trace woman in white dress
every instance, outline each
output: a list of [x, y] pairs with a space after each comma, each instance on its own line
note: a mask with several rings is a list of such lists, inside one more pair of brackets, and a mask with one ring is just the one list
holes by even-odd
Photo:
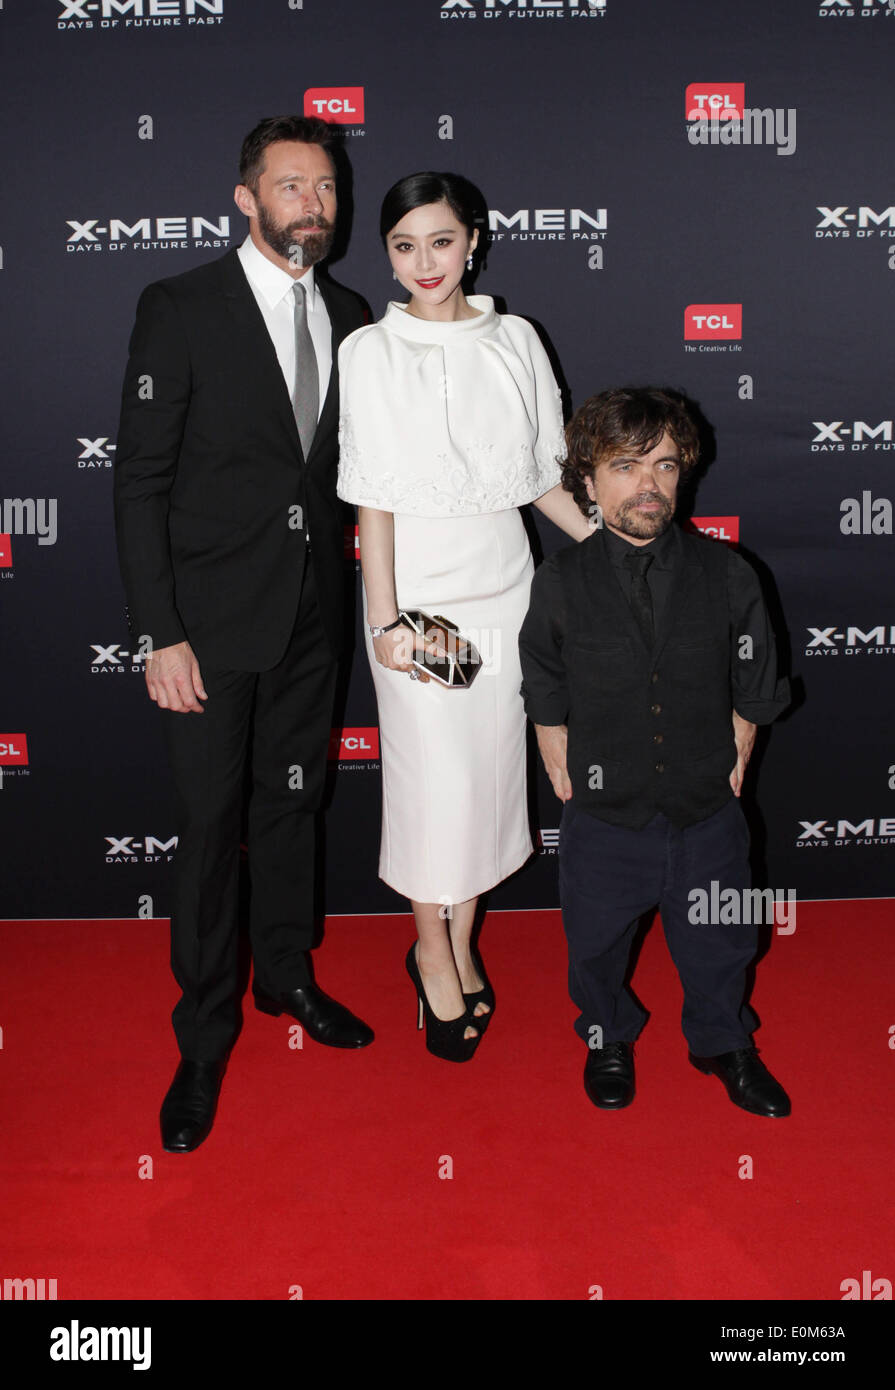
[[[560, 395], [545, 351], [530, 324], [517, 316], [497, 314], [491, 297], [464, 294], [460, 284], [478, 243], [476, 216], [481, 194], [457, 174], [420, 173], [397, 182], [384, 199], [380, 230], [396, 278], [410, 295], [408, 304], [390, 303], [382, 319], [347, 336], [339, 351], [341, 414], [338, 495], [357, 504], [368, 652], [379, 709], [383, 799], [379, 874], [384, 881], [411, 900], [418, 933], [406, 961], [418, 998], [429, 1050], [451, 1061], [470, 1059], [493, 1009], [493, 994], [470, 947], [477, 898], [521, 866], [532, 853], [526, 798], [526, 730], [517, 639], [528, 604], [533, 562], [519, 507], [531, 501], [576, 541], [591, 529], [560, 481], [559, 459], [565, 456]], [[415, 609], [447, 618], [480, 649], [483, 665], [469, 688], [447, 688], [410, 665], [435, 650], [399, 623], [399, 609]]]

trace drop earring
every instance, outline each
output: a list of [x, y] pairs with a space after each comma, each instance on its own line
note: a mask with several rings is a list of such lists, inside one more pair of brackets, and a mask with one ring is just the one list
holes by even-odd
[[396, 280], [398, 279], [396, 272], [393, 269], [393, 279]]
[[466, 269], [471, 272], [473, 268], [474, 263], [472, 254], [470, 253], [466, 261]]

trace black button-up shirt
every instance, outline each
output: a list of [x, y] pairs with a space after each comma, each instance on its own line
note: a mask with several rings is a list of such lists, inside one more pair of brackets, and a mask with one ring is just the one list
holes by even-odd
[[[772, 722], [790, 704], [788, 681], [778, 679], [774, 636], [757, 577], [750, 564], [728, 545], [728, 593], [731, 629], [731, 688], [733, 709], [744, 719], [760, 725]], [[566, 724], [570, 702], [562, 650], [566, 621], [564, 595], [559, 575], [549, 558], [538, 570], [524, 629], [522, 693], [528, 717], [536, 724], [557, 725]], [[654, 624], [658, 628], [675, 572], [675, 545], [671, 527], [647, 546], [634, 546], [606, 526], [604, 536], [613, 571], [629, 603], [633, 576], [623, 561], [628, 552], [650, 550], [655, 556], [646, 576], [653, 604]], [[740, 638], [749, 637], [756, 659], [739, 660]]]
[[645, 574], [652, 602], [654, 629], [658, 630], [672, 581], [676, 554], [671, 529], [667, 529], [662, 535], [645, 545], [638, 546], [605, 527], [605, 540], [613, 571], [625, 594], [626, 599], [630, 602], [633, 573], [624, 561], [629, 554], [651, 554], [652, 563]]

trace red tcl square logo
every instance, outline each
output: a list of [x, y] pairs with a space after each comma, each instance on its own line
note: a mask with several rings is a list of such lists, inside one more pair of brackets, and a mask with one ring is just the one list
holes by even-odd
[[374, 726], [337, 729], [331, 731], [328, 757], [332, 761], [344, 761], [364, 759], [377, 759], [379, 755], [379, 728]]
[[692, 304], [685, 309], [685, 339], [740, 339], [742, 335], [742, 304]]
[[353, 561], [359, 559], [359, 541], [358, 526], [354, 524], [354, 527], [346, 526], [344, 530], [344, 559]]
[[361, 124], [364, 120], [364, 87], [345, 87], [343, 88], [313, 88], [306, 91], [304, 97], [304, 116], [316, 116], [336, 123], [347, 124]]
[[12, 564], [11, 539], [11, 534], [5, 533], [0, 533], [0, 567], [10, 567]]
[[729, 542], [739, 542], [739, 516], [693, 516], [688, 524], [687, 529], [721, 540]]
[[25, 734], [0, 734], [0, 766], [28, 765], [27, 738]]
[[743, 83], [692, 83], [687, 86], [685, 94], [685, 112], [687, 121], [697, 120], [703, 117], [716, 120], [743, 119], [745, 96], [745, 88]]

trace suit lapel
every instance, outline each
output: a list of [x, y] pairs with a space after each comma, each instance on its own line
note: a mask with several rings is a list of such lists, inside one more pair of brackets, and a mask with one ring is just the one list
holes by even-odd
[[332, 286], [323, 275], [315, 277], [317, 290], [321, 293], [330, 319], [332, 358], [329, 380], [315, 435], [306, 462], [303, 453], [294, 416], [292, 401], [268, 330], [235, 248], [219, 262], [223, 283], [223, 290], [228, 309], [243, 338], [258, 386], [259, 397], [265, 408], [275, 411], [292, 440], [300, 466], [312, 463], [319, 447], [336, 430], [338, 419], [338, 346], [355, 326], [342, 302], [342, 295], [334, 294]]
[[318, 441], [325, 439], [337, 425], [339, 405], [338, 392], [338, 348], [344, 338], [351, 330], [352, 326], [341, 305], [340, 298], [334, 295], [331, 285], [323, 275], [316, 278], [316, 286], [323, 298], [330, 319], [332, 360], [329, 381], [313, 444], [310, 451], [309, 462], [313, 460]]
[[251, 361], [253, 376], [258, 381], [259, 407], [274, 411], [293, 441], [298, 461], [304, 462], [291, 399], [273, 343], [251, 287], [241, 265], [237, 252], [233, 249], [220, 263], [224, 284], [224, 295], [228, 309], [244, 341], [247, 359]]

